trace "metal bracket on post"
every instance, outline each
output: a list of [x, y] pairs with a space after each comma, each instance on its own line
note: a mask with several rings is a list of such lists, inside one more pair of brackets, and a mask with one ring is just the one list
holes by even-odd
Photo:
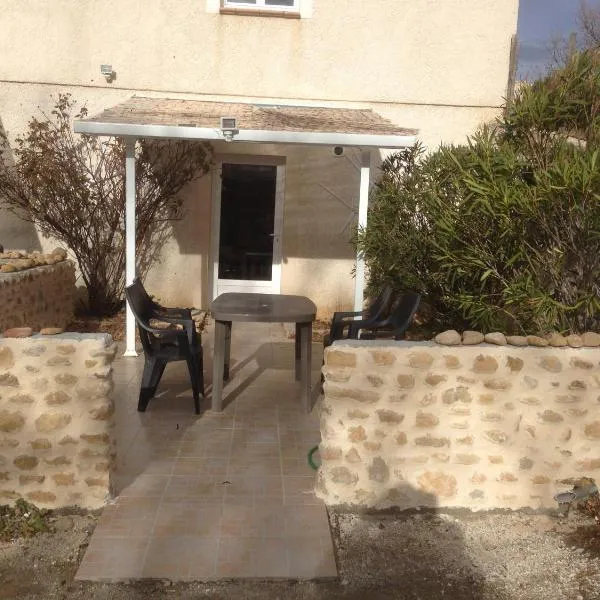
[[[136, 276], [136, 249], [135, 245], [136, 231], [136, 219], [135, 152], [136, 138], [126, 138], [126, 156], [125, 183], [126, 191], [125, 214], [126, 260], [126, 285], [131, 284]], [[136, 351], [135, 342], [135, 319], [132, 311], [127, 303], [126, 312], [126, 349], [124, 353], [124, 357], [134, 357], [138, 355]]]

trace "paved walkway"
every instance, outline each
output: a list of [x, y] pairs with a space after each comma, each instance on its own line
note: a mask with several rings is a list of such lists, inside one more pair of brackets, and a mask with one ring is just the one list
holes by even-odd
[[[224, 411], [216, 415], [209, 410], [210, 397], [205, 402], [202, 415], [196, 417], [187, 372], [183, 364], [168, 364], [156, 398], [151, 401], [145, 414], [136, 411], [143, 358], [119, 358], [114, 365], [118, 462], [113, 478], [117, 498], [105, 508], [77, 574], [77, 580], [116, 580], [134, 578], [168, 578], [172, 580], [238, 578], [320, 578], [337, 576], [325, 505], [313, 495], [314, 473], [307, 464], [307, 451], [319, 441], [318, 406], [308, 415], [302, 410], [299, 384], [294, 381], [293, 340], [287, 339], [282, 325], [233, 324], [231, 378], [224, 390]], [[205, 375], [210, 392], [212, 361], [212, 326], [203, 336], [205, 355]], [[317, 399], [322, 354], [320, 344], [313, 344], [313, 382]]]

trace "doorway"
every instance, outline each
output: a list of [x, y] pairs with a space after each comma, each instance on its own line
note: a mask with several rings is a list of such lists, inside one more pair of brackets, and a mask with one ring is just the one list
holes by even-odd
[[213, 234], [213, 298], [226, 292], [280, 293], [282, 211], [284, 180], [284, 166], [277, 157], [230, 157], [220, 161], [219, 168], [215, 178], [212, 228]]

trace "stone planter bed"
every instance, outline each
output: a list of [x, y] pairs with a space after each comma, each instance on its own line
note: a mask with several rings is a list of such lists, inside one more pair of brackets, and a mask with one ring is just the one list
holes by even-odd
[[55, 328], [64, 329], [73, 317], [73, 308], [75, 296], [75, 271], [73, 263], [66, 259], [66, 251], [57, 248], [52, 254], [26, 253], [17, 251], [0, 253], [0, 328], [0, 333], [13, 328], [30, 327], [34, 332], [46, 328]]
[[534, 339], [537, 345], [506, 345], [484, 344], [447, 346], [431, 342], [337, 342], [325, 352], [325, 380], [321, 427], [321, 465], [316, 491], [328, 504], [373, 508], [428, 506], [463, 507], [474, 509], [511, 508], [557, 508], [553, 496], [581, 476], [600, 477], [600, 347], [600, 335], [588, 334], [570, 341], [579, 346], [585, 341], [592, 347], [555, 346]]

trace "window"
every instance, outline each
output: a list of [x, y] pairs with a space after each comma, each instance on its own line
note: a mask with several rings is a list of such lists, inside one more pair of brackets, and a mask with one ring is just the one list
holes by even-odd
[[223, 8], [231, 8], [254, 9], [264, 11], [270, 10], [275, 11], [287, 11], [296, 13], [300, 12], [299, 3], [300, 5], [300, 0], [223, 0]]

